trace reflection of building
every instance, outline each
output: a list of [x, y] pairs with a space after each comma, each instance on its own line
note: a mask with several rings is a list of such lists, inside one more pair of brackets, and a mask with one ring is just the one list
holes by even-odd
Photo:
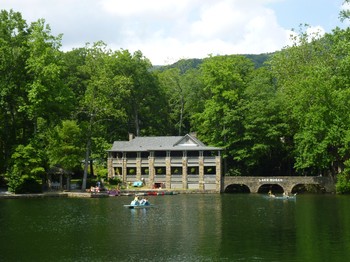
[[147, 185], [153, 187], [160, 187], [168, 189], [188, 189], [211, 190], [218, 192], [221, 190], [221, 163], [220, 148], [206, 146], [193, 135], [188, 134], [183, 136], [145, 137], [138, 137], [134, 138], [130, 136], [129, 141], [115, 141], [112, 147], [108, 152], [108, 177], [119, 176], [123, 182], [132, 182], [144, 179]]

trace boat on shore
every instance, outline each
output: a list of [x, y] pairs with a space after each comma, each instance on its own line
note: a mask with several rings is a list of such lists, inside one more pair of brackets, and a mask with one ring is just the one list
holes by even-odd
[[91, 193], [90, 197], [93, 198], [104, 198], [109, 197], [109, 194], [106, 192], [98, 192], [94, 193]]

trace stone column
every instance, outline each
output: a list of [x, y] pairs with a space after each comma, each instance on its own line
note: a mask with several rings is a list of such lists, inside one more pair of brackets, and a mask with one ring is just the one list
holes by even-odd
[[221, 171], [222, 170], [221, 163], [221, 156], [216, 156], [216, 160], [215, 158], [216, 164], [216, 190], [217, 192], [221, 192], [221, 188], [222, 178], [223, 180]]
[[48, 188], [51, 192], [52, 188], [52, 175], [50, 174], [48, 174]]
[[149, 187], [152, 188], [154, 184], [155, 169], [154, 166], [154, 152], [150, 152], [149, 161], [149, 181], [148, 179]]
[[200, 154], [198, 162], [199, 164], [199, 190], [205, 190], [204, 172], [204, 160], [202, 152], [201, 155]]
[[165, 185], [167, 189], [170, 189], [171, 187], [171, 160], [170, 153], [171, 152], [167, 151], [167, 156], [165, 160], [166, 166], [166, 185]]
[[187, 156], [186, 151], [182, 152], [185, 154], [183, 154], [182, 163], [182, 183], [183, 189], [187, 189], [188, 188], [187, 171]]
[[284, 192], [289, 193], [287, 194], [291, 194], [294, 186], [294, 184], [287, 184], [289, 185], [284, 185], [283, 188]]
[[127, 183], [127, 158], [126, 153], [123, 153], [122, 162], [122, 181], [125, 183]]
[[60, 174], [59, 178], [60, 182], [60, 187], [59, 185], [60, 190], [63, 190], [63, 174]]
[[260, 187], [260, 185], [253, 183], [247, 183], [246, 187], [247, 185], [248, 189], [249, 187], [250, 193], [258, 193], [258, 191]]
[[67, 174], [66, 186], [66, 190], [69, 191], [70, 191], [71, 187], [70, 189], [70, 185], [71, 175], [69, 174]]
[[139, 152], [137, 153], [136, 164], [136, 180], [139, 181], [141, 180], [141, 176], [142, 172], [141, 171], [141, 153]]
[[109, 157], [107, 161], [108, 174], [108, 178], [112, 178], [115, 174], [115, 172], [113, 166], [113, 158], [111, 157]]

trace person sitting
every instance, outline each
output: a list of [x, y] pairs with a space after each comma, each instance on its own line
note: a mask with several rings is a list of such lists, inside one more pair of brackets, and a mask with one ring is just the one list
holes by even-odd
[[273, 195], [271, 191], [271, 189], [268, 193], [269, 197], [275, 197], [274, 193]]
[[140, 202], [140, 205], [144, 205], [146, 200], [144, 199], [146, 198], [142, 198]]
[[147, 205], [151, 205], [150, 204], [147, 198], [145, 198], [145, 200], [144, 205], [149, 206]]
[[135, 196], [134, 200], [131, 202], [131, 205], [136, 206], [136, 205], [140, 205], [140, 202], [138, 196]]
[[143, 198], [140, 202], [140, 205], [149, 205], [148, 199], [147, 198]]

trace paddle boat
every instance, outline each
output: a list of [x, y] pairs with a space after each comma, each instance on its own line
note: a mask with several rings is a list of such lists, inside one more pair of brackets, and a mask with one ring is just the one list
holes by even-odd
[[133, 187], [142, 187], [144, 183], [142, 182], [144, 181], [136, 181], [134, 182], [133, 183]]
[[150, 204], [148, 205], [124, 205], [124, 207], [131, 209], [140, 209], [151, 208], [155, 206]]
[[292, 195], [288, 195], [288, 194], [284, 192], [282, 196], [277, 196], [271, 193], [273, 192], [269, 191], [268, 194], [268, 198], [271, 199], [287, 200], [295, 200], [296, 198], [297, 193], [296, 195], [296, 193]]
[[124, 207], [126, 207], [130, 209], [135, 209], [150, 208], [155, 206], [151, 204], [150, 204], [147, 198], [144, 198], [140, 200], [138, 196], [135, 196], [134, 200], [128, 205], [124, 205]]
[[107, 191], [110, 197], [111, 196], [119, 196], [120, 195], [120, 191], [118, 190], [112, 189], [114, 190], [111, 190]]

